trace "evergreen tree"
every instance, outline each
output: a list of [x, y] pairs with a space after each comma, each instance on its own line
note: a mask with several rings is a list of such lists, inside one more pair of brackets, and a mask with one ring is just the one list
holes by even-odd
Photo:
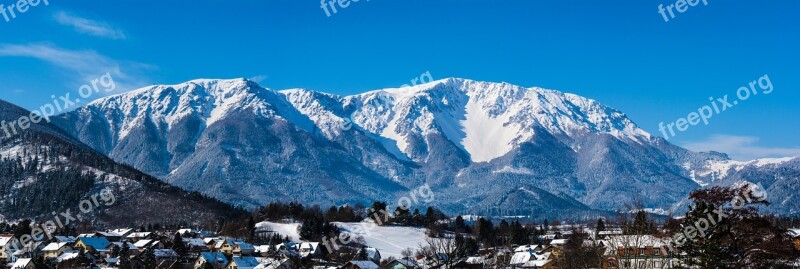
[[602, 218], [598, 218], [598, 219], [595, 229], [596, 227], [596, 234], [599, 235], [600, 233], [601, 232], [606, 230], [606, 228], [604, 220]]
[[183, 241], [182, 235], [180, 233], [176, 233], [176, 234], [173, 240], [172, 249], [182, 256], [189, 250]]
[[354, 258], [354, 260], [361, 261], [365, 261], [370, 260], [368, 255], [367, 252], [366, 247], [362, 247], [359, 251]]
[[130, 269], [132, 268], [130, 259], [130, 255], [131, 255], [129, 246], [127, 242], [122, 242], [122, 246], [119, 253], [119, 269]]

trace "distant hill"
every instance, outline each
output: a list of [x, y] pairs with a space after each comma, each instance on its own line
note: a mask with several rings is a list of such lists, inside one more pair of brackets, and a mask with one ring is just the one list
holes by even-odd
[[[109, 206], [105, 206], [82, 215], [83, 219], [99, 226], [113, 225], [117, 226], [140, 225], [152, 223], [171, 224], [214, 224], [221, 218], [239, 217], [243, 212], [221, 202], [207, 198], [197, 193], [190, 193], [169, 185], [155, 178], [128, 166], [119, 164], [102, 154], [88, 147], [55, 126], [44, 121], [9, 137], [2, 135], [0, 141], [0, 213], [0, 219], [8, 221], [23, 219], [52, 219], [52, 212], [60, 213], [69, 210], [74, 214], [79, 212], [80, 202], [98, 194], [106, 188], [117, 199]], [[0, 101], [0, 120], [11, 122], [30, 114], [26, 110], [4, 101]]]

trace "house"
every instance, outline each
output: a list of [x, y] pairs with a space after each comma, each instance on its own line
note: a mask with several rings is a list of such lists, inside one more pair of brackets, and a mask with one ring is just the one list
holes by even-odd
[[789, 229], [788, 234], [791, 238], [793, 238], [794, 245], [796, 249], [800, 250], [800, 229], [795, 228], [793, 229]]
[[301, 243], [300, 246], [299, 250], [300, 256], [305, 258], [309, 256], [317, 258], [321, 257], [323, 253], [322, 252], [320, 247], [320, 243], [316, 242], [307, 242], [305, 243]]
[[241, 240], [237, 239], [225, 239], [219, 247], [219, 251], [224, 253], [227, 255], [251, 255], [255, 253], [255, 247]]
[[380, 269], [380, 268], [377, 264], [372, 261], [350, 261], [342, 267], [340, 268], [343, 269]]
[[118, 266], [120, 262], [120, 259], [118, 258], [109, 258], [111, 257], [103, 259], [104, 264], [108, 265], [109, 266]]
[[85, 250], [89, 253], [96, 254], [104, 254], [108, 252], [111, 244], [106, 238], [100, 237], [79, 237], [75, 244], [75, 248], [81, 248]]
[[377, 264], [380, 264], [382, 258], [380, 252], [375, 248], [365, 248], [367, 256], [370, 260]]
[[126, 245], [128, 249], [130, 254], [133, 255], [137, 255], [140, 253], [139, 249], [135, 244], [128, 242], [112, 242], [111, 244], [116, 247], [120, 249], [121, 251]]
[[13, 244], [15, 240], [12, 239], [14, 239], [13, 235], [7, 234], [0, 234], [0, 260], [4, 260], [8, 261], [11, 256], [12, 252], [14, 249]]
[[18, 259], [11, 267], [11, 269], [36, 269], [35, 265], [30, 258], [21, 258], [23, 259]]
[[523, 245], [514, 249], [515, 254], [516, 253], [521, 252], [528, 252], [532, 251], [537, 252], [541, 252], [545, 250], [545, 247], [541, 245]]
[[77, 238], [76, 237], [68, 236], [55, 236], [53, 240], [53, 242], [60, 243], [68, 243], [72, 244], [76, 242]]
[[511, 258], [510, 264], [512, 268], [552, 268], [553, 261], [550, 257], [552, 253], [546, 252], [537, 252], [530, 250], [531, 251], [516, 252]]
[[215, 252], [202, 252], [195, 263], [194, 269], [204, 268], [208, 263], [212, 268], [217, 269], [225, 269], [229, 262], [223, 253]]
[[408, 257], [404, 258], [395, 260], [390, 262], [385, 268], [388, 269], [418, 269], [422, 268], [417, 263], [415, 259]]
[[256, 250], [254, 246], [241, 240], [237, 240], [236, 242], [235, 240], [236, 246], [234, 249], [234, 254], [239, 255], [250, 255], [254, 254]]
[[286, 258], [280, 259], [268, 258], [261, 261], [261, 265], [257, 266], [256, 269], [294, 269], [295, 267], [292, 262], [291, 259]]
[[125, 238], [133, 242], [137, 242], [140, 240], [148, 239], [153, 240], [158, 238], [158, 236], [151, 232], [135, 232], [129, 234], [125, 236]]
[[97, 232], [91, 237], [100, 238], [105, 238], [110, 241], [120, 241], [123, 237], [122, 235], [111, 232]]
[[183, 238], [183, 241], [185, 245], [191, 249], [195, 250], [199, 250], [201, 251], [209, 249], [203, 239], [197, 238]]
[[136, 230], [133, 229], [126, 228], [122, 229], [118, 229], [110, 230], [109, 232], [120, 236], [123, 237], [125, 237], [131, 234]]
[[268, 245], [261, 245], [259, 246], [254, 246], [255, 248], [255, 252], [254, 254], [258, 256], [262, 256], [266, 257], [268, 255], [273, 252], [274, 248], [272, 246]]
[[191, 229], [179, 229], [177, 232], [177, 233], [183, 235], [181, 236], [188, 234], [194, 234], [195, 232], [195, 230]]
[[219, 249], [215, 246], [217, 246], [219, 242], [217, 241], [220, 239], [214, 238], [204, 238], [203, 240], [206, 245], [207, 249], [209, 249], [215, 251], [219, 251]]
[[260, 265], [259, 261], [256, 258], [252, 257], [233, 257], [229, 265], [228, 263], [227, 269], [254, 269]]
[[164, 248], [163, 243], [162, 243], [158, 240], [144, 239], [142, 239], [138, 241], [133, 245], [140, 250], [142, 250], [152, 248]]
[[44, 253], [44, 258], [47, 259], [55, 259], [66, 251], [68, 251], [73, 250], [73, 249], [68, 242], [62, 242], [60, 243], [51, 243], [44, 247], [43, 251]]
[[603, 242], [606, 246], [602, 261], [602, 269], [637, 268], [645, 269], [656, 268], [671, 268], [678, 263], [677, 258], [669, 254], [669, 245], [668, 239], [663, 239], [650, 235], [618, 235], [610, 237]]
[[78, 250], [69, 250], [71, 251], [66, 251], [64, 252], [56, 258], [56, 262], [59, 263], [77, 258], [80, 254], [80, 251]]
[[8, 262], [14, 262], [21, 258], [33, 258], [42, 255], [42, 250], [45, 246], [42, 241], [33, 241], [25, 245], [20, 249], [15, 249], [15, 250], [8, 259]]
[[197, 235], [201, 237], [202, 238], [209, 238], [214, 236], [214, 233], [209, 231], [202, 230], [198, 232], [197, 231]]
[[484, 268], [484, 264], [482, 263], [470, 263], [470, 261], [465, 259], [458, 262], [451, 266], [450, 269], [480, 269]]
[[153, 249], [153, 254], [158, 265], [159, 264], [171, 264], [178, 260], [180, 257], [178, 253], [171, 249]]

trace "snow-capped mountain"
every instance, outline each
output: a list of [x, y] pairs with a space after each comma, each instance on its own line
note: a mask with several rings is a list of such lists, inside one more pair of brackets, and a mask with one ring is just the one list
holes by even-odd
[[628, 204], [641, 203], [652, 209], [665, 211], [708, 181], [694, 176], [703, 173], [710, 162], [726, 162], [728, 157], [710, 153], [695, 153], [673, 145], [642, 130], [623, 113], [590, 99], [567, 93], [537, 88], [452, 78], [404, 88], [378, 90], [351, 96], [341, 96], [303, 89], [275, 91], [244, 79], [222, 80], [197, 80], [175, 85], [153, 86], [99, 100], [59, 118], [57, 123], [78, 139], [118, 161], [126, 163], [181, 187], [202, 192], [234, 204], [252, 207], [276, 200], [288, 200], [322, 204], [390, 201], [427, 182], [437, 194], [436, 204], [453, 212], [495, 212], [499, 208], [520, 213], [545, 213], [551, 210], [616, 210]]
[[235, 80], [196, 80], [176, 85], [150, 87], [98, 100], [64, 116], [61, 125], [81, 140], [116, 160], [129, 164], [173, 184], [194, 191], [202, 192], [234, 204], [254, 207], [273, 200], [347, 203], [366, 202], [367, 197], [385, 197], [404, 188], [362, 165], [336, 144], [314, 133], [314, 124], [292, 106], [282, 94], [261, 87], [250, 81], [239, 79]]

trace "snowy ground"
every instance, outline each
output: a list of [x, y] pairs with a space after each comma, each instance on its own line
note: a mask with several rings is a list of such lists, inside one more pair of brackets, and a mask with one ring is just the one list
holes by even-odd
[[[375, 226], [368, 223], [336, 223], [342, 230], [357, 236], [363, 236], [368, 246], [373, 247], [379, 250], [383, 259], [390, 256], [401, 257], [401, 251], [407, 248], [418, 249], [420, 245], [426, 245], [425, 238], [425, 229], [408, 227]], [[265, 230], [274, 231], [285, 236], [289, 236], [292, 241], [300, 242], [298, 231], [299, 223], [290, 223], [286, 224], [282, 223], [265, 222], [257, 223], [258, 230]]]
[[298, 228], [301, 225], [298, 223], [284, 223], [264, 222], [256, 224], [257, 230], [262, 231], [272, 231], [277, 233], [283, 236], [289, 236], [293, 242], [300, 242], [300, 238]]
[[425, 229], [420, 228], [406, 227], [376, 226], [364, 223], [335, 223], [344, 231], [357, 235], [363, 236], [368, 246], [378, 249], [384, 259], [390, 256], [402, 257], [401, 252], [407, 248], [418, 249], [420, 245], [427, 245], [426, 240]]

